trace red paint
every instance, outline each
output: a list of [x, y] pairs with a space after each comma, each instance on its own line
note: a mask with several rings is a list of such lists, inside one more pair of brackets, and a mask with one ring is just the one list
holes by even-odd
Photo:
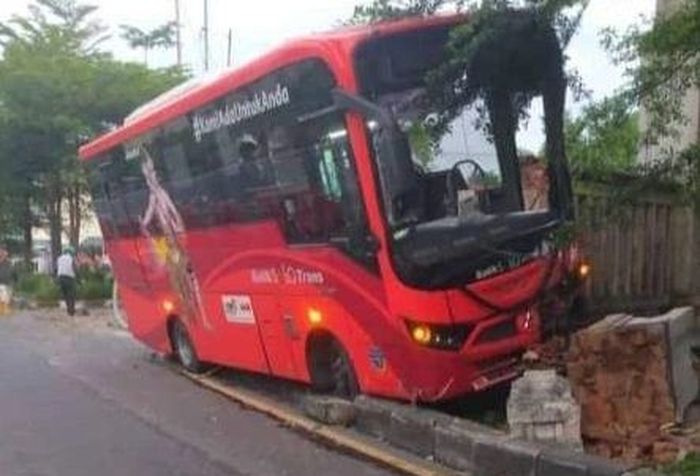
[[[549, 257], [470, 285], [482, 296], [502, 307], [520, 306], [517, 311], [500, 314], [479, 304], [460, 290], [422, 291], [407, 287], [398, 278], [389, 259], [385, 222], [382, 214], [362, 119], [357, 114], [348, 114], [347, 123], [370, 228], [380, 243], [378, 274], [370, 272], [331, 246], [288, 246], [278, 226], [274, 222], [234, 225], [189, 232], [183, 241], [200, 284], [212, 329], [194, 324], [190, 330], [197, 351], [203, 360], [307, 382], [309, 378], [306, 355], [306, 340], [315, 327], [330, 331], [348, 350], [363, 392], [392, 398], [430, 400], [450, 398], [514, 377], [513, 356], [538, 340], [541, 319], [532, 301], [542, 289], [555, 286], [565, 273], [561, 258], [552, 258], [553, 271], [548, 272]], [[357, 84], [351, 67], [353, 50], [371, 36], [461, 21], [463, 17], [438, 17], [354, 28], [292, 42], [253, 62], [179, 96], [79, 149], [82, 160], [87, 160], [200, 106], [274, 70], [304, 58], [315, 57], [323, 59], [336, 76], [340, 86], [355, 92]], [[160, 352], [170, 352], [165, 314], [161, 303], [172, 298], [177, 303], [164, 272], [148, 264], [149, 245], [144, 238], [111, 241], [107, 245], [133, 335]], [[411, 340], [405, 319], [434, 324], [468, 324], [473, 328], [463, 348], [458, 351], [436, 350], [419, 346]], [[255, 315], [255, 325], [227, 322], [222, 305], [222, 295], [250, 295]], [[488, 332], [513, 320], [516, 333], [495, 340], [485, 339]], [[310, 308], [323, 315], [322, 322], [311, 323], [307, 317]], [[380, 366], [370, 359], [380, 353]]]

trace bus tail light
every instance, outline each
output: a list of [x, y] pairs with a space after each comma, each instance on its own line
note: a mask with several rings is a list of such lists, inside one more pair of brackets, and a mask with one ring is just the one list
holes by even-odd
[[471, 329], [470, 325], [442, 325], [423, 323], [406, 319], [406, 323], [411, 339], [416, 343], [422, 346], [445, 350], [460, 350], [468, 338]]

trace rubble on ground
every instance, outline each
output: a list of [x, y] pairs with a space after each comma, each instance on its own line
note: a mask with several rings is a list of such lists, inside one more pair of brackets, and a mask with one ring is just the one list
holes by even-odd
[[644, 462], [667, 463], [673, 461], [686, 452], [698, 449], [700, 430], [683, 426], [683, 418], [688, 407], [698, 395], [699, 381], [693, 366], [692, 349], [700, 343], [700, 324], [692, 308], [682, 308], [654, 318], [644, 318], [625, 315], [613, 315], [574, 335], [567, 356], [567, 374], [577, 400], [581, 405], [581, 429], [589, 451], [601, 456], [619, 459], [629, 463]]

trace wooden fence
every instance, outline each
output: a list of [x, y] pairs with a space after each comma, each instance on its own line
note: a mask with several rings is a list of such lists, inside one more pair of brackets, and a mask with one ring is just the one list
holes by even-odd
[[579, 183], [576, 187], [576, 209], [585, 253], [592, 265], [592, 274], [587, 290], [592, 310], [597, 313], [621, 311], [647, 312], [677, 304], [683, 304], [695, 301], [700, 295], [700, 221], [692, 209], [679, 203], [672, 193], [640, 193], [632, 198], [609, 185]]

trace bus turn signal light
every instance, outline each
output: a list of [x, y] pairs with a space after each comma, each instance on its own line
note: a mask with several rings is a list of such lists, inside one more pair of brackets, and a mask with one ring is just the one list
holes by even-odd
[[432, 336], [431, 330], [428, 326], [424, 325], [416, 325], [412, 330], [411, 334], [414, 340], [415, 341], [420, 344], [425, 345], [429, 344], [431, 340]]
[[320, 324], [323, 320], [323, 316], [321, 312], [317, 309], [313, 308], [309, 308], [307, 311], [307, 317], [309, 321], [310, 324], [315, 326], [316, 325]]
[[591, 271], [591, 267], [589, 264], [585, 263], [580, 263], [577, 270], [578, 272], [578, 277], [581, 279], [585, 279], [590, 275]]
[[162, 301], [162, 308], [165, 312], [169, 314], [173, 312], [175, 309], [175, 305], [172, 300], [166, 299]]
[[444, 350], [458, 351], [465, 343], [471, 330], [471, 326], [464, 324], [455, 325], [435, 324], [431, 324], [406, 320], [406, 323], [410, 337], [418, 345]]

